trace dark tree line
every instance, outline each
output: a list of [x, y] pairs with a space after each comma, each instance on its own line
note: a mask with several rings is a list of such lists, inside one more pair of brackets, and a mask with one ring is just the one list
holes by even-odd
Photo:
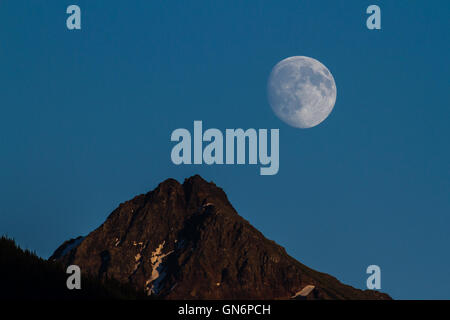
[[66, 284], [66, 280], [70, 275], [66, 273], [64, 267], [59, 263], [46, 260], [39, 257], [34, 253], [28, 250], [23, 250], [16, 245], [15, 241], [4, 236], [0, 237], [0, 299], [4, 300], [7, 299], [15, 300], [19, 299], [36, 300], [94, 300], [103, 299], [107, 300], [112, 299], [147, 299], [144, 293], [136, 292], [134, 288], [128, 285], [120, 283], [113, 279], [100, 280], [90, 276], [82, 275], [81, 286], [81, 290], [68, 290]]

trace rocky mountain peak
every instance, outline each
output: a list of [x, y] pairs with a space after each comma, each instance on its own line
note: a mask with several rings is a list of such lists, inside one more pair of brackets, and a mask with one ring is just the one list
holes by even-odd
[[60, 261], [65, 264], [78, 264], [83, 271], [101, 278], [114, 278], [124, 283], [130, 284], [152, 296], [165, 299], [289, 299], [293, 297], [309, 299], [389, 299], [387, 295], [373, 291], [362, 291], [342, 284], [333, 277], [310, 269], [288, 255], [284, 249], [264, 236], [237, 213], [228, 200], [224, 191], [213, 183], [205, 181], [202, 177], [196, 175], [187, 179], [181, 184], [173, 179], [167, 179], [154, 190], [123, 203], [113, 211], [102, 225], [85, 237], [66, 242], [56, 250], [51, 259]]

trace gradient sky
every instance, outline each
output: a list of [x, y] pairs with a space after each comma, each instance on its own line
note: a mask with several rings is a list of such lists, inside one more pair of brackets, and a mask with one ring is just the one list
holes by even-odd
[[[171, 177], [181, 180], [197, 173], [223, 187], [237, 211], [268, 237], [285, 247], [288, 253], [310, 267], [334, 275], [342, 282], [365, 289], [367, 265], [380, 265], [382, 274], [382, 290], [397, 298], [449, 298], [450, 273], [449, 236], [450, 217], [449, 80], [449, 1], [343, 1], [146, 1], [51, 1], [1, 0], [0, 10], [0, 232], [16, 239], [20, 245], [46, 258], [66, 239], [87, 234], [102, 223], [110, 212], [122, 202], [153, 189], [162, 180]], [[202, 120], [204, 128], [280, 128], [280, 172], [274, 176], [259, 176], [259, 166], [175, 166], [170, 159], [170, 133], [177, 128], [193, 129], [193, 120]], [[267, 101], [266, 84], [272, 67], [282, 59], [296, 55], [310, 56], [322, 62], [333, 74], [338, 90], [336, 106], [328, 119], [315, 128], [304, 130], [289, 127], [274, 115]], [[82, 31], [68, 31], [66, 27], [66, 7], [76, 3], [82, 8]], [[382, 31], [368, 31], [365, 10], [371, 3], [380, 5], [382, 12]]]

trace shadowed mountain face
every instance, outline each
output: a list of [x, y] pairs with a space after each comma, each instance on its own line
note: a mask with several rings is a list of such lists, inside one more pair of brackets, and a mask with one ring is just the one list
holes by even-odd
[[125, 300], [148, 299], [146, 295], [127, 284], [120, 283], [112, 278], [102, 282], [96, 277], [85, 275], [81, 278], [82, 290], [68, 290], [66, 283], [68, 275], [60, 263], [44, 260], [27, 250], [23, 250], [11, 239], [4, 237], [0, 237], [0, 301], [5, 300], [107, 300], [111, 299], [116, 300]]
[[[288, 255], [282, 247], [267, 239], [235, 211], [222, 189], [196, 175], [188, 179], [182, 184], [172, 179], [165, 180], [153, 191], [121, 204], [101, 226], [84, 238], [79, 238], [66, 242], [56, 250], [50, 259], [62, 261], [65, 265], [74, 264], [79, 265], [82, 271], [102, 278], [114, 278], [124, 283], [129, 283], [150, 295], [166, 299], [288, 299], [292, 297], [307, 299], [391, 299], [388, 295], [374, 291], [363, 291], [343, 284], [333, 277], [310, 269]], [[307, 297], [301, 292], [308, 292]]]

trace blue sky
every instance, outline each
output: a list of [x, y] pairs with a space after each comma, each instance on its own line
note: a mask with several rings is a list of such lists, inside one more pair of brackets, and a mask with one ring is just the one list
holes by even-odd
[[[189, 1], [47, 1], [4, 0], [0, 4], [0, 232], [15, 238], [20, 245], [47, 257], [66, 239], [86, 234], [96, 228], [119, 203], [152, 189], [164, 179], [171, 177], [181, 180], [197, 173], [222, 187], [239, 213], [267, 236], [285, 247], [290, 254], [308, 266], [333, 275], [345, 283], [361, 288], [365, 287], [367, 265], [380, 265], [382, 274], [382, 290], [397, 298], [449, 299], [450, 269], [449, 243], [450, 208], [449, 89], [449, 1]], [[193, 120], [202, 120], [204, 128], [280, 128], [280, 170], [276, 176], [259, 176], [259, 166], [175, 166], [170, 159], [170, 133], [177, 128], [193, 129]], [[297, 55], [310, 56], [322, 62], [333, 74], [338, 90], [336, 106], [330, 116], [320, 126], [305, 130], [289, 127], [274, 115], [267, 101], [266, 85], [271, 68], [282, 59]], [[382, 31], [369, 31], [365, 25], [365, 9], [371, 4], [379, 4], [382, 12]], [[66, 7], [77, 3], [82, 9], [82, 31], [68, 31], [66, 27]]]

